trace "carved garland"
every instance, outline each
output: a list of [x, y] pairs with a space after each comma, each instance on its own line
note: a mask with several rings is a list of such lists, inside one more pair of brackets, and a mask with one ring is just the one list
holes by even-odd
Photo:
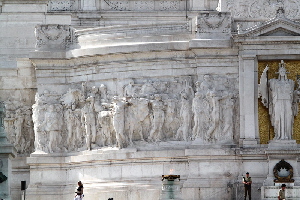
[[[276, 179], [274, 179], [274, 182], [280, 183], [281, 182], [294, 182], [294, 179], [292, 179], [293, 175], [293, 167], [287, 162], [283, 160], [285, 159], [283, 159], [278, 163], [276, 164], [273, 170], [274, 175]], [[279, 172], [283, 169], [287, 169], [285, 170], [289, 171], [289, 175], [284, 177], [281, 177], [278, 172]]]
[[221, 16], [221, 14], [213, 15], [209, 15], [207, 14], [206, 16], [202, 18], [205, 23], [209, 28], [214, 29], [219, 28], [223, 22], [226, 16]]

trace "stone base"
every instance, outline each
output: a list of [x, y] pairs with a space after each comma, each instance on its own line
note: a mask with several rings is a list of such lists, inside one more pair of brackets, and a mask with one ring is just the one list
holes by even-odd
[[[261, 200], [275, 200], [279, 199], [277, 197], [278, 191], [282, 188], [279, 186], [262, 186], [261, 189]], [[300, 186], [296, 186], [294, 187], [287, 187], [286, 190], [286, 195], [287, 199], [292, 200], [299, 200], [300, 198]]]
[[173, 181], [164, 180], [162, 183], [162, 191], [160, 196], [160, 200], [170, 200], [168, 199], [182, 200], [181, 195], [181, 185], [180, 181], [177, 180]]
[[255, 139], [245, 139], [243, 140], [242, 141], [242, 146], [247, 148], [248, 147], [253, 148], [257, 147], [258, 141]]
[[297, 145], [296, 140], [271, 140], [268, 145], [268, 148], [271, 149], [296, 149], [297, 147]]
[[189, 42], [190, 49], [191, 48], [224, 48], [229, 48], [231, 45], [231, 40], [227, 39], [194, 39]]

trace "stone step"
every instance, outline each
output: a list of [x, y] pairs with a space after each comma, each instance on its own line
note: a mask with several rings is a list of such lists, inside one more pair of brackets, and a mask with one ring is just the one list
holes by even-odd
[[122, 36], [116, 37], [104, 35], [102, 39], [102, 35], [97, 37], [88, 36], [84, 36], [80, 38], [79, 39], [79, 43], [82, 48], [86, 47], [97, 46], [118, 45], [128, 44], [133, 43], [131, 44], [138, 43], [150, 43], [161, 42], [182, 41], [188, 41], [192, 39], [192, 35], [185, 34], [181, 35], [168, 35], [148, 36], [140, 36], [136, 37]]

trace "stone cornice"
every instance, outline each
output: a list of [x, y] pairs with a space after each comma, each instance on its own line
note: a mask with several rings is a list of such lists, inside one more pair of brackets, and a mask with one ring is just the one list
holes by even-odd
[[236, 35], [232, 38], [234, 38], [234, 43], [242, 43], [243, 45], [248, 44], [296, 44], [300, 43], [300, 36], [284, 36], [280, 37], [276, 36], [253, 36], [249, 37], [245, 36]]

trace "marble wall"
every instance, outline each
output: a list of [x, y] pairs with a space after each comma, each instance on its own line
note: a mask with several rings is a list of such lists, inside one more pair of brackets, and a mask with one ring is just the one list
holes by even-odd
[[272, 185], [272, 165], [284, 157], [295, 169], [295, 184], [299, 185], [298, 145], [292, 140], [275, 142], [277, 146], [270, 150], [267, 144], [260, 144], [258, 116], [258, 61], [284, 59], [295, 60], [300, 53], [298, 45], [300, 30], [297, 20], [299, 3], [295, 1], [242, 1], [216, 0], [196, 1], [95, 1], [91, 0], [75, 1], [45, 1], [18, 3], [6, 1], [1, 4], [0, 24], [3, 28], [0, 63], [0, 97], [6, 104], [5, 126], [9, 140], [17, 148], [18, 156], [12, 160], [11, 185], [12, 199], [20, 200], [20, 180], [27, 180], [27, 200], [44, 200], [53, 198], [53, 193], [63, 199], [73, 198], [77, 180], [84, 182], [86, 199], [106, 199], [111, 198], [137, 200], [146, 196], [150, 199], [159, 199], [162, 184], [160, 175], [172, 173], [181, 175], [180, 185], [183, 200], [208, 199], [240, 199], [243, 195], [242, 177], [248, 170], [253, 178], [253, 198], [261, 199], [261, 187]]

